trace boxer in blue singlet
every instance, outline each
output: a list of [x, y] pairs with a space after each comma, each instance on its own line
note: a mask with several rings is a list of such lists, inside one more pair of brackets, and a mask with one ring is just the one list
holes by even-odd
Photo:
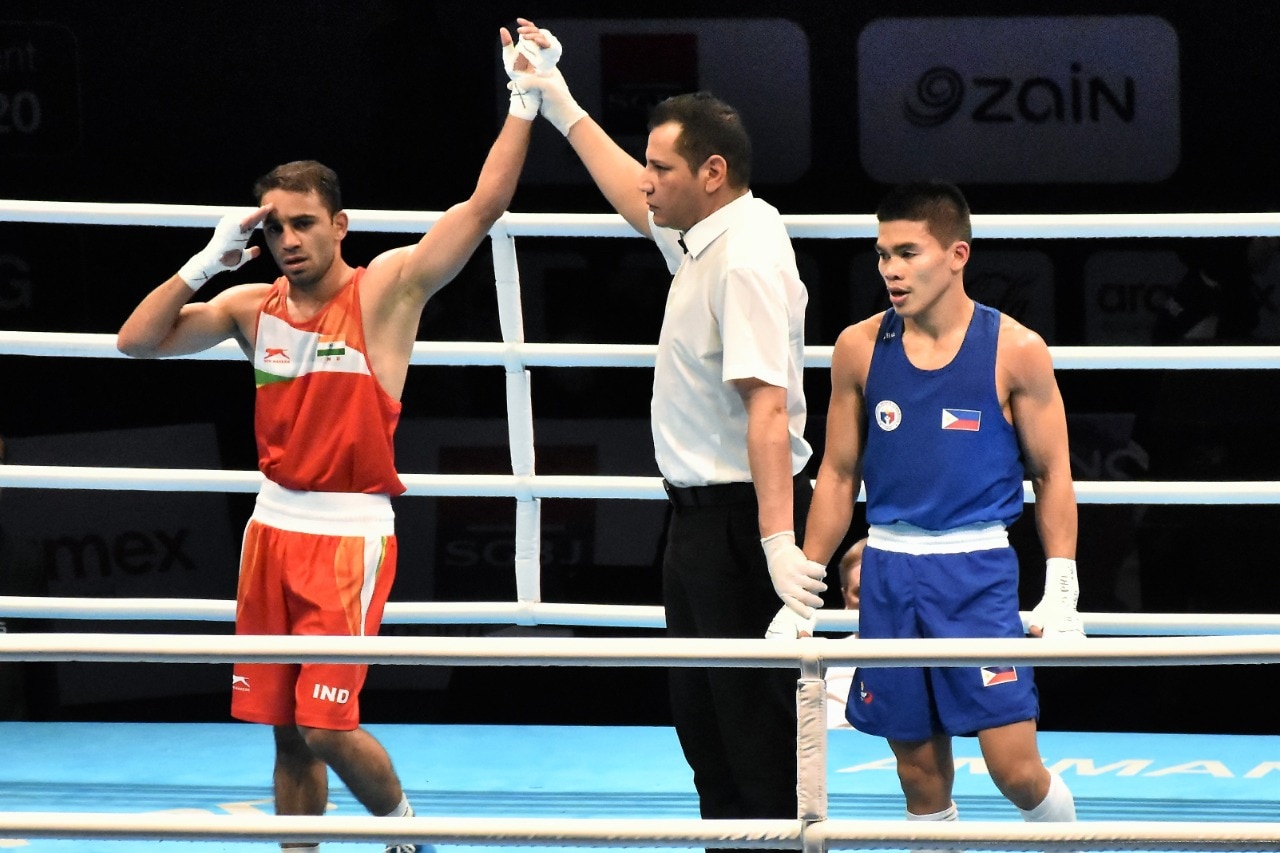
[[[860, 484], [865, 484], [868, 539], [862, 562], [859, 630], [861, 638], [1000, 638], [1025, 636], [1018, 610], [1018, 560], [1005, 531], [1023, 510], [1023, 477], [1029, 477], [1036, 495], [1036, 525], [1046, 556], [1046, 592], [1030, 619], [1034, 637], [1082, 637], [1075, 567], [1077, 512], [1069, 461], [1065, 412], [1048, 348], [1040, 336], [1000, 312], [972, 301], [964, 289], [963, 272], [970, 253], [971, 230], [968, 203], [959, 189], [946, 183], [900, 185], [879, 206], [877, 252], [892, 308], [845, 329], [834, 346], [825, 454], [819, 471], [803, 549], [810, 559], [826, 563], [848, 530]], [[1027, 820], [1074, 821], [1074, 799], [1060, 777], [1045, 768], [1036, 743], [1037, 695], [1030, 668], [994, 664], [988, 667], [859, 667], [847, 706], [847, 718], [859, 730], [885, 737], [896, 756], [909, 820], [954, 820], [952, 736], [976, 735], [993, 781]]]

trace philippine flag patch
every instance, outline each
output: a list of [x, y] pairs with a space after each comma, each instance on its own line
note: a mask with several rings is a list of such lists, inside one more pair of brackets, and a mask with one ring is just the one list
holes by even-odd
[[945, 430], [972, 431], [980, 431], [981, 411], [975, 410], [944, 408], [941, 414], [941, 428]]
[[1016, 682], [1018, 679], [1016, 668], [1011, 666], [987, 666], [981, 668], [981, 674], [984, 688], [1006, 683]]

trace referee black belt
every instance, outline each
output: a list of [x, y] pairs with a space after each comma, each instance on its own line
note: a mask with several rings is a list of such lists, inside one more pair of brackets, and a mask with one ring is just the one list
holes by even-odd
[[754, 484], [750, 482], [739, 482], [683, 487], [674, 486], [663, 479], [663, 486], [671, 503], [678, 507], [706, 507], [734, 505], [752, 503], [757, 499]]

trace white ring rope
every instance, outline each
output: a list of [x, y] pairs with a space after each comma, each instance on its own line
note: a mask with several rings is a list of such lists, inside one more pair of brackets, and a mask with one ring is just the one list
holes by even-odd
[[[196, 635], [0, 634], [0, 660], [159, 662], [345, 661], [385, 664], [679, 666], [800, 667], [798, 773], [802, 814], [825, 818], [825, 736], [822, 679], [827, 664], [841, 662], [890, 666], [985, 664], [993, 660], [1042, 665], [1164, 665], [1280, 662], [1280, 625], [1266, 617], [1087, 614], [1092, 631], [1114, 616], [1116, 631], [1150, 635], [1060, 644], [1019, 640], [796, 640], [692, 640], [684, 638], [308, 637]], [[0, 834], [64, 838], [366, 840], [400, 835], [456, 843], [658, 846], [721, 845], [813, 851], [845, 847], [910, 846], [1068, 849], [1187, 849], [1280, 850], [1280, 826], [1271, 824], [1179, 824], [1176, 830], [1137, 823], [921, 825], [895, 821], [676, 821], [266, 817], [0, 813]], [[514, 237], [637, 237], [618, 215], [506, 214], [490, 232], [503, 342], [416, 343], [410, 364], [502, 366], [506, 373], [512, 476], [403, 475], [410, 495], [509, 496], [517, 499], [516, 563], [518, 602], [388, 605], [386, 622], [506, 621], [521, 624], [661, 625], [661, 608], [545, 604], [539, 600], [541, 498], [663, 498], [659, 480], [652, 477], [548, 477], [535, 474], [530, 366], [652, 367], [655, 346], [529, 344], [524, 338]], [[974, 216], [974, 232], [981, 237], [1019, 238], [1280, 236], [1280, 214], [1118, 214], [1045, 216]], [[32, 466], [0, 466], [0, 487], [256, 491], [262, 479], [257, 472]], [[1280, 347], [1054, 347], [1055, 366], [1062, 369], [1273, 369], [1280, 366]], [[0, 201], [0, 221], [106, 225], [212, 226], [227, 208], [217, 206]], [[60, 618], [179, 618], [231, 621], [231, 602], [0, 598], [0, 614]], [[1081, 503], [1280, 503], [1279, 483], [1105, 483], [1077, 483]], [[0, 355], [120, 358], [111, 335], [0, 332]], [[871, 238], [877, 226], [872, 216], [785, 216], [793, 238]], [[417, 232], [429, 229], [442, 213], [349, 210], [352, 231]], [[856, 627], [856, 612], [822, 613], [822, 629]], [[229, 342], [193, 357], [228, 361], [242, 356]], [[806, 367], [830, 366], [832, 347], [807, 348]]]
[[[518, 624], [574, 624], [661, 625], [651, 609], [620, 611], [615, 619], [609, 606], [546, 605], [539, 600], [539, 500], [545, 498], [664, 499], [659, 477], [537, 475], [533, 467], [534, 447], [528, 367], [536, 366], [652, 367], [656, 347], [629, 345], [532, 344], [524, 341], [514, 235], [567, 236], [637, 236], [614, 214], [506, 214], [491, 231], [502, 342], [417, 342], [411, 364], [503, 366], [508, 376], [508, 422], [513, 471], [512, 475], [461, 475], [403, 474], [408, 496], [513, 497], [517, 499], [516, 567], [519, 602], [442, 606], [420, 605], [402, 618], [412, 621], [514, 621]], [[1280, 234], [1280, 214], [1121, 215], [1005, 216], [975, 217], [975, 230], [992, 237], [1204, 236]], [[260, 472], [193, 469], [151, 469], [0, 465], [0, 487], [169, 491], [257, 492], [262, 479]], [[1061, 369], [1269, 369], [1280, 367], [1280, 347], [1191, 347], [1055, 347], [1054, 362]], [[0, 200], [0, 221], [204, 227], [214, 224], [226, 208], [214, 206], [53, 202]], [[1280, 504], [1280, 482], [1123, 482], [1077, 482], [1078, 502], [1106, 504]], [[0, 355], [121, 358], [111, 334], [0, 332]], [[784, 216], [795, 237], [827, 238], [872, 236], [876, 225], [872, 216]], [[353, 230], [418, 232], [430, 228], [442, 212], [350, 211]], [[1180, 616], [1159, 615], [1148, 625], [1128, 614], [1094, 614], [1091, 624], [1106, 630], [1180, 633], [1186, 630]], [[1190, 623], [1192, 631], [1237, 632], [1239, 622], [1201, 616]], [[236, 345], [226, 342], [192, 358], [239, 360], [243, 356]], [[806, 367], [829, 367], [832, 347], [809, 347]], [[852, 621], [849, 614], [824, 614], [823, 629], [841, 629]], [[202, 612], [203, 603], [165, 604], [172, 614]], [[1024, 500], [1035, 501], [1029, 483], [1024, 485]], [[387, 612], [393, 621], [401, 617], [395, 603]], [[1245, 625], [1260, 625], [1255, 617], [1246, 617]]]
[[583, 637], [455, 637], [220, 635], [176, 634], [110, 634], [106, 633], [0, 633], [0, 660], [192, 663], [241, 662], [330, 662], [390, 665], [511, 665], [663, 667], [701, 667], [712, 666], [798, 668], [812, 673], [829, 664], [874, 665], [882, 667], [988, 665], [993, 661], [1040, 666], [1175, 666], [1209, 664], [1266, 664], [1280, 662], [1280, 635], [1094, 638], [1056, 642], [1022, 638], [836, 640], [824, 638], [807, 638], [786, 642], [762, 639]]
[[[383, 624], [460, 624], [549, 625], [642, 628], [665, 628], [665, 613], [660, 605], [598, 605], [533, 601], [499, 602], [466, 602], [388, 602], [384, 615]], [[187, 621], [234, 622], [234, 600], [149, 598], [89, 598], [29, 596], [0, 596], [0, 618], [53, 619], [122, 621]], [[1280, 634], [1280, 614], [1183, 614], [1086, 612], [1081, 614], [1089, 636], [1209, 636], [1266, 634]], [[816, 613], [818, 631], [853, 632], [859, 628], [858, 610], [825, 609]], [[1020, 613], [1025, 627], [1031, 614], [1024, 612]]]
[[[973, 232], [979, 237], [1029, 239], [1072, 238], [1280, 236], [1280, 213], [1035, 214], [1029, 215], [973, 214]], [[68, 202], [0, 199], [0, 221], [105, 225], [212, 227], [228, 208], [224, 206], [129, 203]], [[640, 237], [617, 214], [547, 214], [507, 212], [503, 218], [503, 229], [511, 236], [537, 236]], [[796, 238], [841, 239], [875, 236], [876, 218], [865, 215], [783, 215], [790, 234]], [[390, 211], [347, 209], [352, 231], [418, 233], [429, 229], [443, 213], [439, 211]]]
[[[0, 487], [72, 489], [257, 493], [263, 478], [259, 472], [209, 469], [166, 469], [111, 467], [0, 465]], [[402, 474], [407, 496], [507, 497], [607, 499], [665, 499], [660, 477], [644, 476], [558, 475], [458, 475]], [[1075, 488], [1079, 504], [1121, 504], [1138, 503], [1195, 505], [1280, 504], [1280, 481], [1076, 481]], [[1030, 504], [1035, 499], [1029, 482], [1024, 484], [1024, 500]]]
[[[652, 368], [656, 359], [656, 345], [475, 342], [418, 342], [414, 345], [410, 364], [417, 366], [510, 366], [514, 361], [523, 367], [619, 367]], [[1227, 345], [1219, 346], [1066, 346], [1050, 347], [1056, 369], [1106, 370], [1153, 369], [1175, 370], [1212, 369], [1246, 369], [1263, 370], [1280, 368], [1280, 346]], [[129, 358], [117, 350], [114, 335], [95, 333], [55, 333], [0, 331], [0, 355], [63, 357]], [[198, 353], [173, 357], [169, 360], [243, 360], [243, 354], [236, 344], [228, 341]], [[805, 368], [830, 368], [833, 346], [808, 346], [805, 351]]]
[[484, 818], [199, 815], [33, 812], [0, 812], [0, 835], [42, 838], [184, 841], [219, 840], [317, 842], [383, 841], [391, 837], [445, 844], [629, 847], [731, 846], [744, 848], [802, 850], [923, 847], [957, 850], [974, 847], [996, 850], [1073, 850], [1280, 851], [1280, 822], [1181, 822], [1103, 821], [1079, 823], [925, 822], [835, 819], [815, 821], [775, 820]]
[[[72, 634], [0, 634], [0, 660], [193, 663], [226, 662], [360, 662], [377, 664], [496, 665], [703, 666], [800, 667], [797, 695], [797, 790], [800, 814], [809, 819], [790, 821], [631, 821], [608, 819], [509, 820], [501, 830], [493, 819], [471, 820], [466, 838], [492, 844], [566, 844], [596, 846], [685, 846], [702, 842], [742, 842], [738, 846], [795, 849], [818, 853], [831, 848], [883, 846], [895, 840], [937, 839], [938, 845], [959, 850], [974, 846], [1020, 850], [1032, 838], [1048, 849], [1132, 849], [1137, 838], [1155, 849], [1255, 849], [1280, 848], [1274, 829], [1260, 824], [1209, 824], [1209, 832], [1115, 823], [1109, 832], [1100, 823], [1020, 825], [968, 823], [944, 827], [892, 822], [827, 821], [825, 667], [834, 662], [891, 666], [984, 664], [992, 660], [1040, 665], [1149, 665], [1274, 663], [1280, 660], [1280, 636], [1147, 638], [1052, 642], [1018, 639], [836, 641], [814, 638], [784, 643], [768, 639], [612, 638], [449, 638]], [[396, 836], [449, 841], [459, 819], [253, 817], [243, 826], [234, 818], [181, 818], [183, 830], [176, 834], [164, 815], [0, 813], [0, 830], [16, 835], [160, 839], [243, 837], [298, 840], [358, 840]]]

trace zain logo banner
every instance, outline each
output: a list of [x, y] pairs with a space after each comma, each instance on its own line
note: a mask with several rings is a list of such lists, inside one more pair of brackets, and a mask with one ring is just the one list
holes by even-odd
[[871, 178], [890, 183], [944, 174], [959, 183], [1109, 183], [1154, 182], [1168, 178], [1180, 164], [1180, 62], [1177, 35], [1167, 22], [1155, 16], [1104, 16], [932, 18], [883, 18], [872, 21], [860, 34], [858, 46], [858, 93], [861, 161]]

